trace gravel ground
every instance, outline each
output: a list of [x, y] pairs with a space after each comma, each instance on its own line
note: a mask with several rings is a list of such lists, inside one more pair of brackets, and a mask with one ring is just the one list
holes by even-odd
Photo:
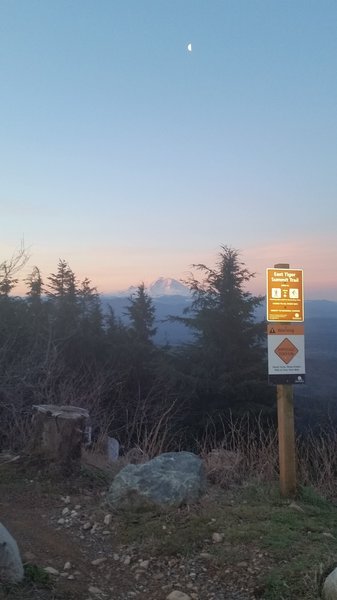
[[[48, 569], [54, 590], [49, 594], [45, 591], [36, 591], [34, 598], [93, 600], [192, 600], [250, 600], [257, 597], [256, 592], [258, 577], [268, 562], [267, 557], [254, 551], [248, 562], [246, 548], [243, 560], [238, 559], [235, 565], [218, 564], [214, 559], [214, 553], [209, 552], [210, 543], [226, 544], [220, 534], [217, 540], [207, 539], [203, 548], [187, 556], [153, 555], [144, 547], [134, 543], [126, 544], [119, 539], [116, 519], [104, 506], [104, 491], [80, 487], [71, 493], [53, 489], [49, 493], [39, 481], [25, 479], [20, 484], [0, 483], [0, 500], [1, 521], [9, 530], [17, 541], [24, 561]], [[13, 590], [9, 592], [0, 587], [0, 598], [29, 598], [29, 590], [16, 596]]]

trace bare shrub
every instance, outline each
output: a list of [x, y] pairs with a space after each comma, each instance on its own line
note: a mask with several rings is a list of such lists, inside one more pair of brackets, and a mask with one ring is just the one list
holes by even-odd
[[[114, 397], [118, 396], [120, 387], [115, 375], [103, 369], [97, 370], [88, 368], [80, 372], [73, 372], [65, 371], [63, 363], [59, 358], [56, 352], [50, 352], [45, 363], [37, 362], [33, 354], [25, 356], [25, 361], [18, 362], [5, 369], [0, 379], [0, 442], [4, 449], [19, 450], [27, 446], [31, 430], [32, 406], [40, 404], [72, 405], [87, 409], [91, 419], [103, 434], [111, 428], [115, 418], [115, 406]], [[108, 396], [113, 400], [108, 403], [104, 402]]]
[[269, 481], [274, 480], [277, 472], [278, 458], [277, 429], [271, 424], [263, 424], [260, 417], [252, 417], [248, 415], [234, 420], [231, 414], [228, 418], [221, 417], [220, 421], [222, 426], [221, 437], [218, 428], [211, 419], [200, 445], [200, 453], [204, 460], [207, 474], [211, 481], [225, 487], [234, 483], [241, 483], [253, 478], [262, 481]]
[[137, 462], [143, 462], [168, 450], [177, 449], [180, 445], [180, 433], [177, 427], [177, 417], [182, 409], [181, 404], [178, 404], [178, 399], [163, 388], [160, 381], [155, 381], [149, 391], [144, 395], [139, 387], [137, 397], [127, 398], [121, 396], [115, 406], [121, 425], [117, 428], [112, 428], [111, 433], [121, 441], [123, 452], [126, 456], [129, 451], [133, 454], [137, 453]]
[[17, 395], [15, 398], [15, 404], [10, 397], [7, 397], [1, 401], [0, 413], [1, 417], [0, 436], [1, 447], [6, 450], [17, 451], [21, 450], [25, 446], [26, 446], [30, 437], [31, 427], [31, 413], [26, 409], [23, 398]]
[[[220, 437], [218, 428], [211, 419], [200, 446], [200, 453], [204, 461], [209, 480], [224, 487], [237, 483], [243, 483], [250, 480], [265, 481], [277, 481], [279, 476], [278, 434], [276, 425], [262, 423], [261, 418], [254, 418], [247, 416], [235, 420], [230, 416], [226, 419], [222, 419], [222, 431]], [[310, 486], [323, 496], [329, 498], [336, 498], [337, 480], [337, 432], [333, 424], [318, 431], [312, 431], [296, 439], [297, 465], [297, 480], [299, 485]]]
[[309, 431], [306, 435], [299, 438], [297, 443], [298, 453], [298, 480], [303, 485], [310, 486], [317, 490], [321, 495], [330, 498], [336, 498], [337, 480], [337, 432], [335, 428], [332, 424], [327, 427], [317, 432]]
[[18, 282], [18, 279], [14, 277], [25, 265], [29, 259], [29, 255], [26, 249], [25, 249], [23, 240], [22, 240], [19, 248], [15, 250], [15, 251], [9, 259], [0, 262], [0, 295], [7, 296], [15, 286]]
[[[96, 429], [93, 442], [90, 448], [85, 450], [84, 457], [85, 462], [116, 474], [122, 468], [128, 464], [138, 464], [143, 463], [166, 451], [180, 449], [180, 436], [176, 426], [176, 420], [182, 405], [178, 405], [177, 398], [172, 396], [158, 380], [154, 382], [147, 394], [143, 396], [140, 386], [137, 397], [133, 397], [128, 393], [127, 386], [120, 385], [116, 390], [112, 388], [111, 393], [107, 400], [102, 404], [96, 402], [95, 408], [91, 407], [93, 414], [92, 422]], [[107, 445], [108, 437], [115, 437], [120, 443], [121, 453], [117, 461], [109, 461], [107, 453]]]

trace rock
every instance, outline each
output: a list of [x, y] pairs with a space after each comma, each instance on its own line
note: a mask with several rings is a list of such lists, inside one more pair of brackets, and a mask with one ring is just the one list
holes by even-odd
[[24, 562], [31, 562], [35, 560], [36, 560], [36, 555], [30, 551], [25, 551], [27, 552], [24, 552], [22, 557]]
[[305, 512], [303, 508], [293, 501], [289, 504], [290, 509], [291, 508], [293, 508], [293, 509], [303, 513]]
[[0, 581], [11, 583], [16, 583], [22, 580], [24, 576], [24, 572], [22, 562], [16, 541], [14, 539], [5, 527], [0, 522]]
[[237, 563], [237, 567], [243, 568], [247, 568], [249, 565], [250, 564], [246, 561], [241, 561]]
[[166, 598], [166, 600], [191, 600], [191, 597], [183, 592], [179, 591], [175, 590], [177, 591], [172, 591]]
[[223, 540], [224, 535], [216, 532], [215, 531], [212, 535], [212, 539], [213, 543], [221, 543]]
[[97, 586], [89, 586], [88, 591], [96, 596], [98, 596], [102, 595], [102, 591], [101, 589], [96, 587]]
[[243, 456], [238, 450], [236, 452], [224, 449], [214, 449], [206, 455], [205, 459], [209, 470], [212, 477], [210, 478], [214, 479], [217, 473], [224, 472], [233, 472], [244, 460]]
[[327, 577], [324, 582], [322, 590], [322, 598], [325, 600], [337, 600], [337, 568], [335, 568]]
[[147, 569], [149, 567], [150, 561], [148, 560], [140, 560], [139, 563], [139, 567], [142, 569]]
[[102, 558], [98, 558], [91, 561], [91, 564], [94, 566], [98, 566], [105, 562], [106, 562], [107, 558], [105, 557], [100, 557]]
[[129, 464], [117, 474], [110, 487], [107, 497], [107, 502], [116, 509], [143, 508], [151, 506], [162, 506], [177, 507], [197, 501], [205, 489], [206, 481], [202, 460], [192, 453], [186, 452], [173, 452], [162, 454], [146, 463], [137, 465]]
[[106, 514], [104, 518], [104, 524], [106, 525], [110, 525], [112, 520], [112, 515], [110, 514]]
[[56, 569], [50, 566], [46, 567], [45, 566], [44, 571], [46, 571], [48, 574], [56, 576], [59, 575], [59, 571]]
[[64, 565], [63, 569], [66, 570], [72, 569], [71, 568], [71, 564], [68, 560]]

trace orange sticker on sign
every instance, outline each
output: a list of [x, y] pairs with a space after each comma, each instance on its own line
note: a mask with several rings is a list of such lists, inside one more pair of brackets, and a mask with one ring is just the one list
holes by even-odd
[[286, 364], [290, 363], [296, 355], [298, 352], [298, 348], [287, 338], [285, 338], [276, 348], [274, 351], [279, 358]]

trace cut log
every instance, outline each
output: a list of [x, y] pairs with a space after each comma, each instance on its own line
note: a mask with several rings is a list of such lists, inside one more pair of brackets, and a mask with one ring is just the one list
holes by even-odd
[[89, 413], [84, 409], [73, 406], [41, 405], [33, 405], [34, 412], [32, 421], [33, 427], [32, 437], [29, 449], [30, 453], [42, 455], [47, 461], [56, 463], [61, 467], [63, 471], [72, 471], [78, 469], [80, 465], [82, 444], [84, 440], [85, 431], [89, 418]]

